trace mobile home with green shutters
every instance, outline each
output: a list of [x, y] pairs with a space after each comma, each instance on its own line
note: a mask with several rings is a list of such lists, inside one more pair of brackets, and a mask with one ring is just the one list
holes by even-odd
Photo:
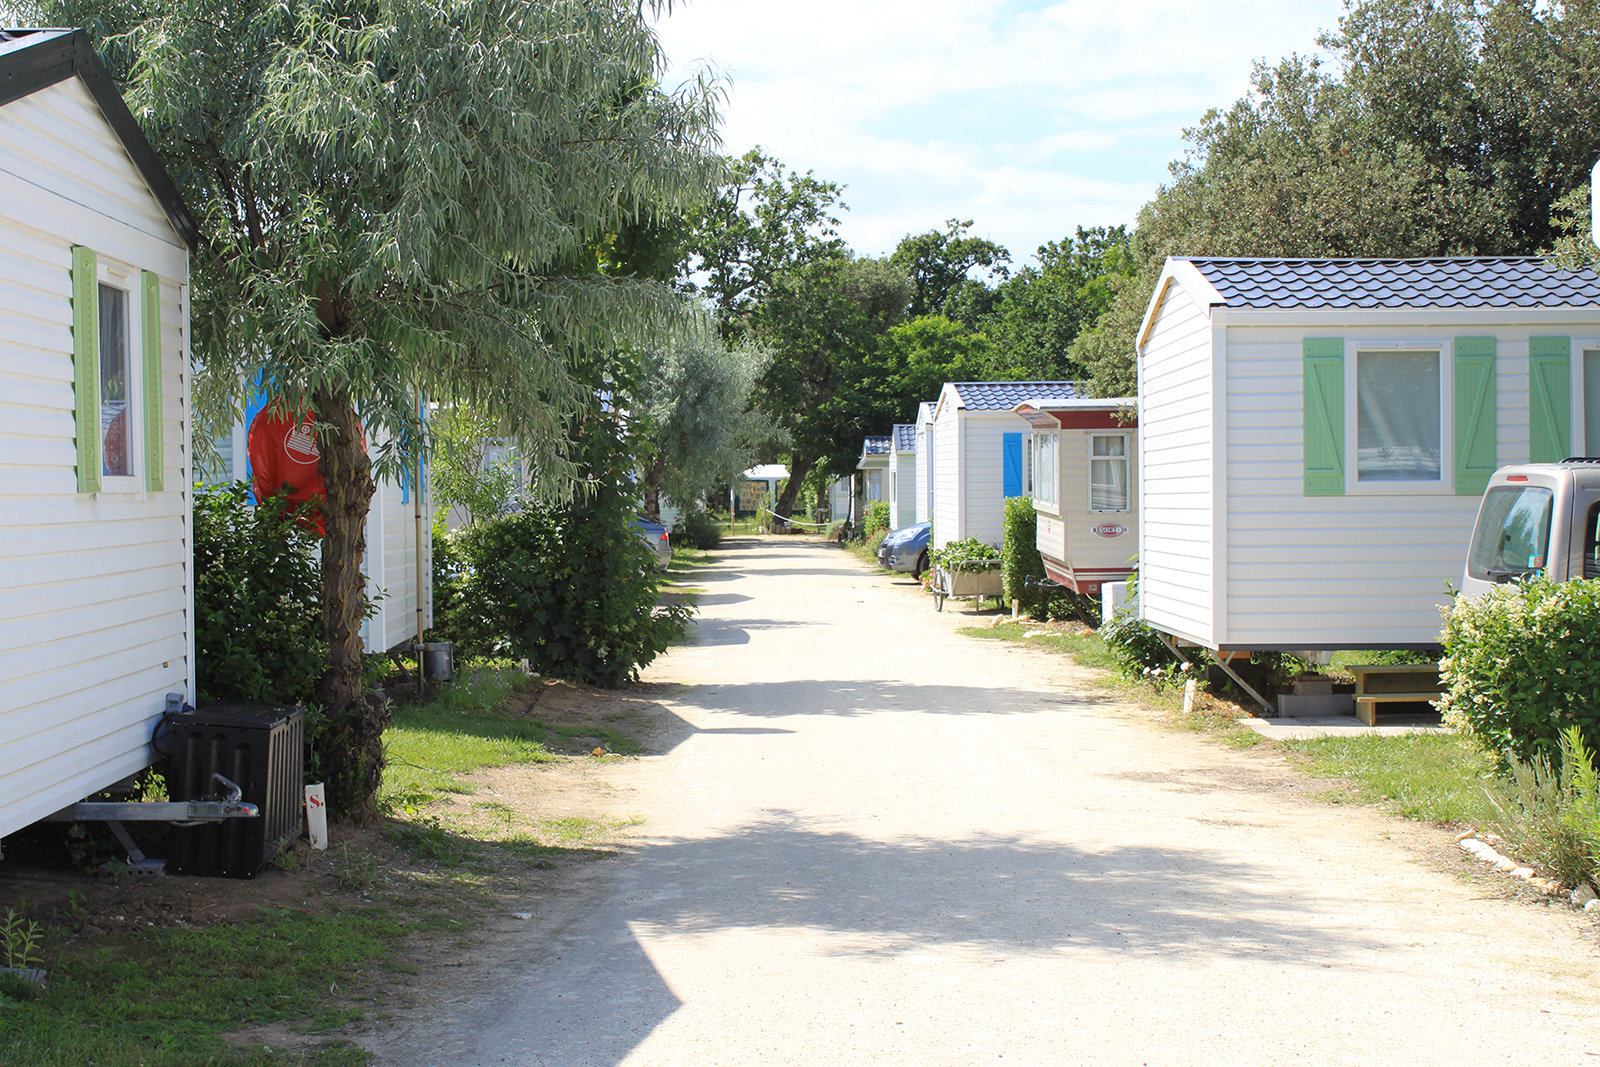
[[1001, 540], [1005, 499], [1030, 493], [1031, 436], [1026, 425], [1017, 418], [1014, 409], [1019, 402], [1038, 397], [1070, 397], [1079, 395], [1076, 383], [1061, 381], [1033, 381], [1029, 382], [973, 382], [945, 383], [935, 404], [926, 436], [931, 442], [928, 468], [933, 547], [970, 537], [998, 547]]
[[0, 360], [0, 680], [0, 837], [141, 770], [151, 762], [150, 736], [168, 693], [194, 694], [190, 534], [188, 284], [195, 225], [82, 30], [0, 31]]
[[1147, 623], [1164, 632], [1215, 650], [1316, 650], [1436, 646], [1447, 583], [1459, 581], [1480, 497], [1497, 465], [1560, 458], [1600, 447], [1600, 277], [1589, 271], [1556, 271], [1536, 258], [1340, 259], [1172, 258], [1166, 262], [1137, 338], [1140, 451], [1139, 611]]

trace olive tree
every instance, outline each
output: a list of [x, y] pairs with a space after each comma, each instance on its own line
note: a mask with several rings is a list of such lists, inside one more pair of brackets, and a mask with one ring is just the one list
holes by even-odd
[[[87, 25], [120, 78], [131, 106], [199, 221], [205, 241], [193, 265], [193, 340], [200, 405], [220, 424], [238, 416], [244, 383], [260, 380], [277, 404], [314, 416], [324, 483], [323, 610], [331, 657], [318, 696], [335, 711], [361, 704], [364, 527], [374, 487], [368, 440], [377, 448], [380, 469], [409, 463], [423, 447], [422, 399], [481, 412], [519, 446], [545, 488], [574, 484], [563, 428], [600, 386], [572, 368], [669, 332], [684, 314], [668, 285], [603, 269], [604, 248], [645, 219], [678, 215], [708, 198], [720, 172], [714, 143], [718, 87], [700, 80], [672, 93], [660, 88], [661, 50], [640, 4], [626, 0], [139, 0], [111, 5], [64, 0], [41, 12], [50, 23]], [[378, 711], [352, 733], [353, 759], [370, 752], [385, 722]]]

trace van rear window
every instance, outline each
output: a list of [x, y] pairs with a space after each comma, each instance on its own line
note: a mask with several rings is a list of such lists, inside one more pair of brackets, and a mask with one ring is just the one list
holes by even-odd
[[1541, 572], [1546, 568], [1553, 501], [1553, 492], [1547, 488], [1499, 486], [1489, 489], [1481, 508], [1468, 561], [1468, 572], [1475, 579], [1503, 582]]

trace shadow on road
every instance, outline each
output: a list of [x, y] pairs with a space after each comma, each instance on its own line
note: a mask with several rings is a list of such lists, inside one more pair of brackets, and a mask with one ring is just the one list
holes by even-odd
[[[1247, 958], [1285, 965], [1334, 964], [1385, 943], [1361, 930], [1320, 923], [1316, 898], [1282, 893], [1267, 866], [1221, 858], [1204, 850], [1134, 845], [1099, 851], [996, 833], [956, 840], [918, 839], [877, 840], [811, 825], [791, 812], [773, 811], [765, 818], [708, 838], [667, 840], [632, 850], [632, 875], [613, 888], [607, 900], [539, 951], [544, 962], [503, 983], [491, 982], [446, 1031], [429, 1034], [426, 1053], [465, 1067], [494, 1062], [569, 1067], [619, 1064], [683, 1003], [653, 964], [647, 945], [659, 937], [714, 939], [724, 932], [757, 929], [793, 933], [766, 966], [805, 965], [804, 957], [881, 958], [928, 950], [1008, 956], [1079, 956], [1086, 962], [1130, 954], [1166, 958]], [[693, 982], [679, 991], [694, 997]]]
[[[943, 684], [919, 684], [885, 680], [857, 679], [799, 679], [768, 682], [702, 684], [675, 698], [677, 703], [710, 711], [735, 711], [742, 716], [767, 717], [810, 715], [857, 716], [891, 712], [916, 712], [953, 715], [1001, 714], [1006, 715], [1046, 713], [1118, 703], [1111, 696], [1090, 692], [1074, 692], [1070, 699], [1005, 687], [997, 688]], [[702, 639], [701, 644], [737, 643], [733, 640], [710, 641]]]

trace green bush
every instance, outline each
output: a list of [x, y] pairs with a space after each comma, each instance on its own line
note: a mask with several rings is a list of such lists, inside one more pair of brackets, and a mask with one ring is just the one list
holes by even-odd
[[885, 501], [879, 500], [870, 502], [866, 507], [861, 530], [861, 536], [865, 539], [869, 539], [877, 532], [881, 530], [886, 532], [891, 529], [892, 518], [889, 503]]
[[1568, 886], [1594, 879], [1600, 862], [1600, 775], [1596, 774], [1592, 755], [1579, 728], [1571, 725], [1558, 736], [1559, 763], [1555, 766], [1542, 754], [1527, 760], [1509, 754], [1505, 773], [1490, 782], [1488, 794], [1498, 816], [1490, 820], [1491, 828], [1507, 842], [1514, 855]]
[[254, 506], [249, 503], [250, 485], [241, 482], [195, 492], [193, 534], [197, 703], [240, 701], [279, 704], [306, 704], [313, 698], [317, 682], [328, 665], [328, 649], [321, 614], [321, 575], [317, 557], [318, 539], [295, 521], [297, 512], [280, 496]]
[[465, 566], [459, 594], [474, 616], [466, 624], [469, 631], [491, 635], [497, 653], [527, 659], [534, 671], [572, 681], [609, 687], [624, 685], [680, 634], [691, 610], [685, 605], [657, 606], [659, 577], [653, 554], [638, 533], [630, 446], [605, 412], [593, 412], [574, 428], [573, 452], [585, 477], [585, 487], [568, 502], [530, 502], [521, 512], [479, 523], [462, 532], [459, 543]]
[[930, 551], [929, 557], [931, 566], [947, 569], [957, 566], [962, 566], [969, 570], [986, 569], [983, 565], [998, 566], [1002, 564], [999, 548], [979, 541], [975, 538], [967, 538], [962, 540], [950, 542], [943, 546]]
[[1137, 617], [1137, 613], [1129, 606], [1118, 612], [1111, 619], [1102, 621], [1098, 634], [1124, 674], [1136, 678], [1153, 677], [1159, 671], [1162, 677], [1182, 663], [1159, 638], [1154, 630]]
[[842, 541], [844, 538], [844, 529], [846, 524], [844, 520], [839, 520], [830, 523], [825, 534], [830, 541]]
[[1447, 689], [1438, 704], [1448, 720], [1480, 738], [1490, 750], [1528, 762], [1540, 758], [1559, 768], [1562, 732], [1576, 726], [1588, 751], [1600, 749], [1600, 621], [1600, 581], [1556, 582], [1547, 578], [1533, 578], [1520, 583], [1504, 585], [1476, 599], [1458, 599], [1445, 618], [1441, 675]]
[[716, 520], [702, 510], [695, 509], [683, 512], [672, 528], [671, 535], [673, 542], [682, 544], [703, 550], [710, 550], [718, 547], [722, 538], [722, 529]]
[[875, 554], [879, 548], [887, 537], [890, 531], [883, 529], [878, 529], [866, 538], [865, 547]]
[[1078, 616], [1093, 621], [1099, 618], [1099, 605], [1095, 598], [1078, 595], [1048, 580], [1042, 559], [1037, 547], [1037, 516], [1031, 496], [1006, 499], [1001, 544], [1003, 598], [1006, 602], [1017, 601], [1023, 611], [1035, 618], [1054, 619]]

